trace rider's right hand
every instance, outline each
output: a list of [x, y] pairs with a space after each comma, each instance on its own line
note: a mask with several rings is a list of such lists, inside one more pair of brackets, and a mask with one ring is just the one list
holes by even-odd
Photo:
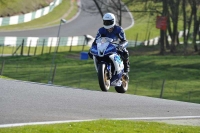
[[118, 50], [121, 51], [123, 50], [123, 45], [119, 44], [118, 46]]

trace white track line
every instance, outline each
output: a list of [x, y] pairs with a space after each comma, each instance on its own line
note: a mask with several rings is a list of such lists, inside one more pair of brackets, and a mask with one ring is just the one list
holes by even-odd
[[111, 118], [111, 120], [168, 120], [183, 119], [200, 119], [200, 116], [174, 116], [172, 117], [140, 117], [136, 118], [138, 117], [134, 118]]
[[18, 123], [10, 124], [6, 124], [0, 125], [0, 128], [13, 127], [23, 126], [32, 125], [38, 125], [53, 124], [66, 123], [77, 122], [81, 122], [92, 121], [96, 119], [89, 119], [87, 120], [73, 120], [59, 121], [54, 121], [40, 122], [25, 123]]
[[[38, 125], [53, 124], [65, 123], [78, 122], [84, 122], [89, 121], [100, 120], [98, 119], [90, 119], [86, 120], [74, 120], [58, 121], [54, 121], [40, 122], [24, 123], [20, 123], [8, 124], [4, 124], [0, 125], [0, 128], [15, 127], [23, 126], [32, 125]], [[183, 119], [200, 119], [200, 116], [176, 116], [172, 117], [143, 117], [127, 118], [106, 118], [104, 119], [111, 120], [175, 120], [180, 119], [178, 120]]]

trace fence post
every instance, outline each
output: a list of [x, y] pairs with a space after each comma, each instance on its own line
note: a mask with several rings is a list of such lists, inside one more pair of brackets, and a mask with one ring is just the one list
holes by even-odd
[[24, 44], [24, 39], [23, 38], [22, 43], [21, 47], [22, 45], [21, 50], [21, 56], [23, 56]]
[[49, 55], [51, 52], [52, 45], [53, 39], [53, 38], [52, 38], [49, 51]]
[[1, 56], [3, 57], [4, 51], [4, 45], [3, 43], [2, 54]]
[[162, 85], [160, 96], [161, 99], [163, 97], [164, 87], [165, 83], [165, 79], [164, 78]]
[[[12, 57], [15, 49], [15, 46], [13, 46], [12, 49]], [[16, 45], [17, 47], [17, 44]]]
[[36, 55], [38, 42], [39, 39], [38, 38], [37, 42], [34, 53], [34, 57]]
[[149, 46], [150, 40], [149, 41], [150, 37], [150, 33], [149, 31], [148, 39], [147, 46]]
[[136, 36], [135, 47], [137, 46], [138, 34], [138, 32]]
[[44, 38], [43, 42], [42, 51], [41, 50], [41, 55], [43, 55], [44, 48], [45, 40]]
[[84, 49], [85, 44], [86, 46], [86, 37], [85, 37], [82, 48], [82, 52]]
[[3, 74], [4, 67], [5, 63], [5, 60], [3, 60], [0, 73], [1, 77]]
[[70, 53], [72, 49], [73, 37], [72, 38], [70, 47], [69, 51]]
[[[12, 55], [13, 57], [15, 53], [16, 54], [16, 53], [21, 46], [23, 45], [24, 47], [24, 38], [21, 45], [20, 45], [16, 48], [15, 52], [14, 51]], [[21, 53], [19, 54], [23, 55], [23, 49], [21, 47]]]
[[52, 81], [52, 85], [54, 82], [56, 71], [57, 64], [55, 64], [53, 72]]
[[32, 39], [29, 44], [28, 55], [29, 57], [30, 53], [30, 49], [32, 41]]

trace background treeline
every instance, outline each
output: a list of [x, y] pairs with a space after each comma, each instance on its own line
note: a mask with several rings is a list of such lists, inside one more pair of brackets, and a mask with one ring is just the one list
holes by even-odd
[[[188, 49], [188, 42], [192, 40], [193, 47], [195, 52], [199, 52], [199, 48], [197, 44], [197, 40], [200, 40], [200, 1], [198, 0], [145, 0], [141, 1], [137, 0], [123, 0], [127, 6], [133, 6], [134, 8], [134, 4], [142, 3], [143, 1], [143, 8], [139, 10], [131, 10], [131, 12], [136, 13], [146, 12], [152, 14], [154, 13], [158, 16], [163, 16], [167, 17], [167, 29], [166, 31], [162, 30], [160, 32], [160, 54], [164, 54], [167, 48], [168, 49], [169, 49], [171, 53], [175, 53], [176, 51], [176, 47], [180, 44], [179, 31], [183, 31], [183, 36], [180, 41], [183, 41], [184, 47], [184, 53], [187, 53]], [[169, 42], [168, 36], [169, 36], [171, 41]], [[156, 16], [153, 17], [156, 19]]]
[[[104, 0], [92, 0], [95, 2], [97, 11], [91, 13], [99, 13], [103, 16], [104, 13], [109, 11], [114, 13], [117, 17], [118, 24], [120, 25], [123, 23], [122, 19], [123, 12], [127, 12], [126, 5], [129, 9], [129, 10], [133, 15], [135, 22], [134, 27], [127, 31], [127, 35], [128, 39], [132, 39], [136, 32], [139, 32], [138, 29], [142, 30], [147, 24], [149, 28], [150, 27], [156, 27], [155, 23], [156, 21], [156, 16], [163, 16], [167, 17], [167, 31], [161, 30], [159, 35], [158, 29], [154, 28], [151, 29], [151, 37], [155, 37], [160, 35], [160, 54], [164, 54], [167, 49], [172, 53], [175, 53], [181, 41], [184, 43], [183, 52], [187, 54], [188, 48], [188, 41], [192, 41], [194, 51], [197, 52], [199, 51], [199, 47], [197, 44], [197, 40], [200, 40], [200, 34], [199, 30], [200, 24], [200, 0], [122, 0], [122, 2], [119, 0], [109, 0], [105, 2]], [[184, 31], [182, 38], [179, 38], [179, 31]], [[148, 36], [148, 32], [142, 35], [144, 36]], [[91, 7], [92, 11], [94, 9]], [[144, 21], [146, 24], [144, 25]], [[166, 38], [170, 38], [170, 40]], [[141, 20], [142, 17], [142, 22]]]

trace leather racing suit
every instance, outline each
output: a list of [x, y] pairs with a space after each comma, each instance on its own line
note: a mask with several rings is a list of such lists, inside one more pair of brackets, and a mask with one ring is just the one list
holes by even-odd
[[[96, 45], [96, 40], [101, 37], [107, 37], [111, 38], [115, 41], [119, 41], [117, 40], [120, 39], [120, 44], [118, 45], [122, 45], [126, 43], [127, 45], [127, 43], [124, 31], [123, 31], [122, 27], [115, 25], [113, 28], [112, 32], [110, 32], [106, 29], [103, 27], [101, 27], [98, 31], [95, 39], [92, 45]], [[121, 55], [121, 56], [123, 60], [124, 66], [124, 72], [129, 72], [130, 70], [129, 55], [129, 53], [127, 49], [125, 48], [124, 48], [120, 51], [117, 52]], [[88, 55], [91, 57], [89, 58], [93, 58], [93, 56], [90, 52], [89, 50]]]

